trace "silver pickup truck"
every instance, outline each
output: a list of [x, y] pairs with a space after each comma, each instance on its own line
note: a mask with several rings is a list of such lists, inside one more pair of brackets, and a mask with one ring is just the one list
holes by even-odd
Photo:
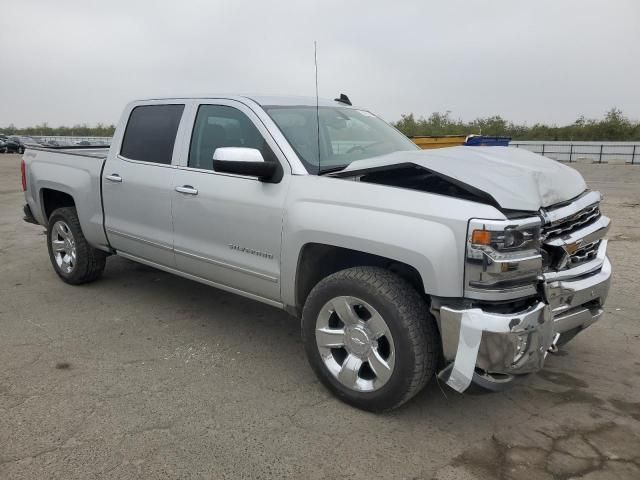
[[78, 284], [98, 279], [109, 255], [117, 255], [283, 309], [301, 320], [303, 343], [311, 366], [323, 383], [338, 397], [357, 407], [375, 411], [394, 409], [415, 395], [435, 375], [461, 393], [473, 383], [489, 389], [502, 389], [516, 377], [542, 369], [545, 357], [602, 316], [612, 268], [606, 254], [609, 219], [600, 213], [600, 193], [588, 190], [580, 174], [567, 166], [523, 150], [504, 147], [456, 147], [423, 152], [399, 132], [365, 109], [353, 107], [345, 96], [333, 101], [291, 97], [214, 96], [133, 101], [125, 108], [109, 149], [53, 149], [29, 147], [23, 157], [22, 172], [26, 201], [25, 220], [45, 226], [51, 264], [63, 282]]

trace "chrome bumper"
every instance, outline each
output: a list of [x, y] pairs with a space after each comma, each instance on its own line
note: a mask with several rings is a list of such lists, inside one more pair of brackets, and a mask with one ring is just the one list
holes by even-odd
[[583, 266], [572, 270], [582, 269], [573, 278], [553, 273], [545, 275], [545, 281], [543, 285], [546, 302], [550, 305], [554, 319], [555, 329], [558, 333], [564, 333], [579, 327], [585, 328], [600, 318], [603, 312], [602, 307], [608, 295], [612, 270], [610, 262], [606, 255], [607, 240], [603, 240], [598, 250], [597, 258]]
[[447, 384], [459, 392], [466, 390], [473, 380], [486, 386], [501, 386], [514, 375], [533, 372], [542, 368], [548, 351], [563, 334], [574, 334], [588, 327], [602, 316], [604, 303], [609, 291], [611, 272], [611, 265], [606, 255], [606, 240], [602, 241], [595, 259], [564, 274], [553, 273], [545, 276], [543, 299], [524, 311], [506, 314], [491, 313], [478, 308], [466, 309], [456, 309], [444, 306], [440, 307], [440, 322], [444, 356], [449, 365], [440, 375]]

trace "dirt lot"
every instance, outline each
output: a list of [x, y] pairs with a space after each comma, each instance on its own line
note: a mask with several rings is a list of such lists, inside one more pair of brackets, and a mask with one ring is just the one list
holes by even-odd
[[640, 166], [579, 165], [591, 186], [605, 192], [605, 212], [614, 219], [609, 250], [616, 272], [604, 319], [576, 338], [561, 354], [548, 357], [546, 370], [526, 378], [505, 393], [460, 395], [433, 382], [406, 407], [385, 416], [356, 411], [334, 399], [317, 382], [305, 360], [296, 320], [275, 309], [117, 258], [110, 259], [104, 277], [94, 284], [74, 288], [58, 280], [49, 264], [42, 228], [21, 222], [22, 195], [19, 191], [19, 156], [0, 155], [0, 479], [169, 478], [426, 478], [449, 479], [498, 478], [640, 478], [640, 257], [634, 249], [640, 247]]

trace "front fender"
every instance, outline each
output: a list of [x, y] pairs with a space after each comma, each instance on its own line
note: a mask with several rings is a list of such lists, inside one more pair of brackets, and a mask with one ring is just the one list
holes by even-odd
[[418, 271], [427, 294], [445, 297], [461, 297], [463, 292], [464, 254], [468, 218], [478, 215], [501, 218], [502, 214], [492, 207], [445, 196], [333, 178], [315, 177], [294, 177], [284, 226], [282, 256], [282, 298], [286, 305], [296, 305], [295, 290], [298, 259], [304, 246], [310, 242], [346, 248], [387, 258], [410, 265]]
[[[323, 244], [350, 249], [383, 257], [410, 265], [416, 269], [421, 276], [426, 293], [442, 296], [454, 296], [460, 294], [462, 286], [461, 278], [462, 272], [456, 247], [456, 238], [454, 232], [445, 225], [410, 217], [401, 217], [393, 213], [367, 211], [368, 221], [362, 222], [363, 212], [359, 209], [333, 205], [324, 205], [322, 213], [316, 211], [315, 216], [308, 213], [316, 209], [310, 204], [298, 204], [294, 212], [290, 212], [288, 223], [295, 226], [285, 237], [286, 241], [283, 247], [283, 266], [294, 267], [283, 269], [283, 286], [294, 286], [299, 255], [305, 245], [311, 243]], [[285, 303], [291, 305], [295, 304], [295, 291], [282, 292]]]

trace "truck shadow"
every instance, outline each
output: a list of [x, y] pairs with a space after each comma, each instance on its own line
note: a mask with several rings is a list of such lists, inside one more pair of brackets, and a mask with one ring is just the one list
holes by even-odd
[[118, 257], [110, 257], [104, 275], [95, 285], [101, 296], [123, 299], [140, 314], [134, 321], [148, 323], [151, 328], [158, 322], [162, 322], [167, 332], [182, 337], [217, 343], [221, 350], [242, 347], [260, 356], [260, 361], [265, 361], [270, 352], [269, 348], [273, 348], [274, 358], [268, 361], [283, 362], [280, 366], [285, 372], [306, 364], [300, 338], [299, 321], [282, 310], [234, 294]]
[[[138, 311], [145, 312], [148, 305], [161, 313], [167, 335], [177, 335], [185, 339], [199, 338], [204, 342], [218, 343], [223, 351], [243, 350], [249, 352], [244, 360], [247, 370], [259, 370], [270, 364], [270, 372], [279, 372], [273, 379], [273, 391], [278, 393], [295, 392], [304, 404], [315, 405], [320, 401], [326, 403], [326, 410], [339, 412], [338, 418], [359, 418], [373, 415], [346, 406], [330, 395], [318, 382], [306, 361], [302, 345], [298, 320], [279, 309], [120, 258], [110, 258], [104, 278], [93, 286], [105, 299], [126, 297], [130, 303], [143, 306]], [[375, 416], [390, 428], [427, 428], [449, 435], [455, 431], [458, 437], [471, 427], [485, 433], [485, 440], [479, 443], [481, 459], [483, 447], [502, 463], [502, 468], [521, 468], [522, 464], [508, 459], [511, 435], [522, 435], [521, 447], [539, 449], [532, 453], [552, 455], [555, 441], [578, 432], [595, 435], [600, 427], [613, 435], [629, 436], [627, 429], [622, 434], [613, 427], [604, 427], [618, 421], [636, 421], [640, 416], [640, 403], [618, 398], [605, 398], [595, 393], [586, 380], [561, 369], [563, 358], [550, 356], [543, 372], [524, 377], [504, 392], [489, 393], [479, 390], [458, 394], [434, 378], [418, 396], [396, 411]], [[456, 468], [462, 465], [480, 475], [488, 465], [479, 459], [474, 467], [472, 460], [479, 451], [471, 450], [460, 454], [450, 467]], [[577, 467], [567, 474], [575, 474], [606, 467], [607, 461], [599, 454], [587, 462], [576, 462]], [[143, 312], [136, 321], [152, 325], [158, 319]], [[538, 430], [545, 432], [531, 440], [531, 422], [539, 424]]]
[[[161, 303], [164, 311], [171, 311], [169, 331], [179, 330], [181, 336], [194, 336], [203, 339], [220, 340], [219, 333], [224, 332], [224, 340], [229, 342], [228, 348], [243, 346], [250, 349], [258, 349], [260, 355], [259, 362], [276, 362], [283, 376], [291, 373], [296, 378], [307, 377], [306, 383], [318, 384], [306, 361], [301, 341], [299, 320], [276, 308], [118, 257], [111, 257], [104, 278], [95, 286], [105, 295], [126, 296], [130, 302], [144, 305]], [[504, 392], [488, 392], [479, 388], [472, 388], [463, 394], [459, 394], [434, 378], [414, 400], [393, 414], [399, 420], [406, 416], [410, 417], [415, 410], [438, 410], [463, 409], [470, 414], [481, 411], [496, 402], [513, 402], [522, 397], [526, 404], [531, 403], [531, 398], [542, 396], [546, 404], [558, 404], [579, 403], [585, 405], [602, 406], [604, 401], [589, 392], [589, 384], [584, 380], [553, 368], [555, 356], [550, 356], [545, 370], [522, 378]]]

